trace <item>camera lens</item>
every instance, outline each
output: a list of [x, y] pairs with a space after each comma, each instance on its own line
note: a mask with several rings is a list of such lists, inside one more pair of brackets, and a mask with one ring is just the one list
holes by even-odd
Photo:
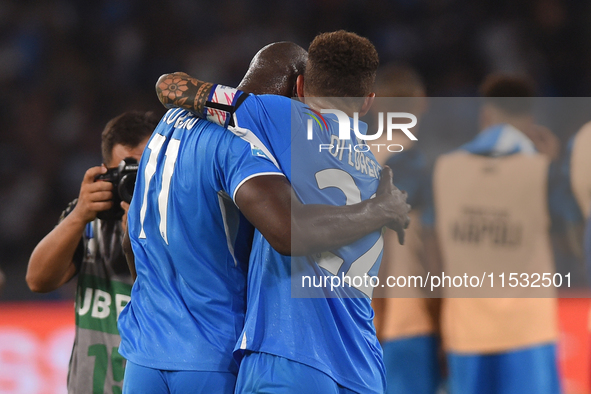
[[133, 172], [127, 174], [122, 177], [119, 183], [118, 190], [120, 198], [125, 202], [130, 203], [132, 198], [136, 181], [137, 176], [137, 172]]

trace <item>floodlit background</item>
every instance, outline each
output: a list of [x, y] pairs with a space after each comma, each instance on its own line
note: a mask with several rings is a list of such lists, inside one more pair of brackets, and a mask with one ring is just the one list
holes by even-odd
[[[424, 78], [430, 96], [474, 96], [483, 77], [491, 71], [527, 73], [536, 80], [540, 96], [588, 96], [591, 87], [591, 3], [565, 0], [506, 1], [416, 0], [383, 1], [337, 0], [296, 2], [283, 0], [233, 1], [172, 1], [114, 0], [108, 1], [0, 0], [0, 174], [0, 266], [9, 277], [3, 296], [5, 300], [36, 298], [26, 288], [24, 277], [28, 256], [35, 245], [53, 226], [68, 202], [77, 196], [85, 169], [100, 163], [100, 132], [109, 119], [128, 109], [153, 110], [159, 115], [164, 113], [154, 94], [155, 81], [162, 73], [182, 70], [205, 79], [231, 85], [238, 84], [256, 50], [271, 42], [290, 39], [306, 48], [316, 33], [344, 28], [368, 37], [377, 47], [382, 64], [401, 60], [417, 68]], [[564, 143], [575, 130], [554, 130]], [[457, 131], [469, 138], [474, 131]]]

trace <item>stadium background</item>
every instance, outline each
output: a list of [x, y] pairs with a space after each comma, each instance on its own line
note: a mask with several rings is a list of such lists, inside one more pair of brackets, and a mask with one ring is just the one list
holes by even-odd
[[[100, 163], [100, 133], [107, 120], [128, 109], [153, 110], [158, 116], [164, 113], [154, 94], [154, 83], [161, 73], [182, 70], [206, 79], [237, 85], [253, 54], [265, 44], [287, 39], [306, 47], [316, 33], [344, 28], [368, 37], [376, 44], [382, 63], [405, 62], [415, 67], [424, 77], [430, 97], [477, 96], [477, 85], [488, 72], [503, 71], [530, 75], [537, 83], [540, 96], [588, 96], [591, 89], [591, 3], [572, 0], [488, 1], [449, 0], [345, 1], [334, 0], [293, 2], [284, 0], [219, 1], [61, 0], [0, 0], [0, 230], [0, 267], [6, 275], [6, 285], [0, 297], [0, 326], [4, 335], [16, 327], [33, 341], [26, 353], [4, 348], [0, 350], [0, 370], [3, 376], [17, 376], [6, 361], [19, 361], [23, 354], [44, 354], [42, 360], [69, 357], [68, 320], [74, 288], [67, 287], [48, 295], [35, 295], [28, 290], [24, 279], [28, 258], [36, 243], [54, 226], [61, 211], [77, 195], [84, 170]], [[589, 348], [584, 331], [580, 336], [565, 335], [561, 344], [564, 355], [578, 353], [576, 378], [586, 386]], [[470, 138], [475, 130], [458, 130], [453, 134], [429, 135], [430, 159]], [[564, 328], [576, 322], [573, 310], [585, 312], [586, 301], [568, 301], [562, 309]], [[54, 321], [39, 314], [49, 305], [40, 302], [59, 301], [53, 314], [57, 331], [47, 334], [39, 321]], [[574, 126], [553, 130], [564, 144], [576, 130]], [[16, 368], [27, 376], [51, 367]], [[573, 263], [567, 255], [558, 258], [559, 269]], [[9, 392], [10, 384], [0, 378], [0, 392]], [[67, 348], [56, 354], [55, 341]], [[0, 344], [8, 343], [5, 335]]]

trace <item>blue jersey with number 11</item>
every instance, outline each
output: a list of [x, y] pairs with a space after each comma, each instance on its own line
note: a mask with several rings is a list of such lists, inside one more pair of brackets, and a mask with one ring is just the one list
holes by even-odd
[[120, 315], [119, 328], [122, 339], [120, 353], [127, 359], [139, 365], [157, 369], [178, 370], [237, 372], [237, 366], [232, 357], [232, 351], [242, 329], [245, 310], [246, 269], [253, 229], [240, 214], [232, 201], [238, 188], [251, 177], [267, 174], [281, 174], [273, 163], [253, 150], [250, 144], [217, 125], [196, 118], [185, 110], [175, 109], [167, 112], [155, 130], [140, 161], [135, 190], [128, 217], [129, 228], [138, 276], [131, 293], [131, 301]]
[[[317, 255], [299, 258], [283, 256], [275, 251], [260, 233], [256, 232], [250, 263], [248, 281], [248, 301], [245, 327], [236, 353], [239, 357], [245, 350], [269, 353], [311, 366], [329, 375], [339, 384], [357, 392], [380, 393], [384, 392], [385, 376], [381, 348], [377, 340], [373, 323], [373, 311], [370, 304], [371, 284], [361, 280], [368, 275], [377, 275], [383, 244], [381, 232], [377, 231], [345, 247]], [[299, 199], [306, 204], [321, 204], [338, 205], [353, 204], [369, 198], [376, 192], [379, 181], [380, 168], [372, 154], [355, 139], [338, 140], [339, 127], [336, 116], [324, 114], [324, 121], [316, 122], [313, 117], [317, 115], [302, 103], [279, 96], [249, 96], [235, 114], [236, 132], [270, 150], [264, 154], [273, 156], [289, 179]], [[358, 278], [352, 284], [331, 291], [330, 284], [334, 277]], [[308, 139], [308, 119], [312, 120], [312, 139]], [[361, 122], [360, 129], [367, 128]]]

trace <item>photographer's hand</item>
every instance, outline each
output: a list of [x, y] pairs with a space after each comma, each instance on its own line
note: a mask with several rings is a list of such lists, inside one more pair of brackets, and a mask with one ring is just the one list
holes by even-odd
[[78, 201], [75, 208], [48, 234], [42, 239], [32, 252], [27, 270], [26, 279], [29, 288], [35, 292], [49, 292], [60, 287], [76, 274], [76, 268], [73, 261], [75, 252], [81, 240], [87, 223], [91, 222], [99, 212], [110, 208], [112, 204], [112, 183], [94, 180], [97, 175], [106, 172], [106, 168], [98, 166], [89, 169], [86, 173], [82, 182]]
[[111, 208], [113, 195], [112, 192], [113, 183], [104, 181], [95, 181], [96, 176], [104, 173], [108, 170], [103, 166], [96, 166], [87, 170], [82, 182], [77, 204], [70, 215], [80, 220], [85, 224], [90, 222], [95, 219], [98, 213]]

